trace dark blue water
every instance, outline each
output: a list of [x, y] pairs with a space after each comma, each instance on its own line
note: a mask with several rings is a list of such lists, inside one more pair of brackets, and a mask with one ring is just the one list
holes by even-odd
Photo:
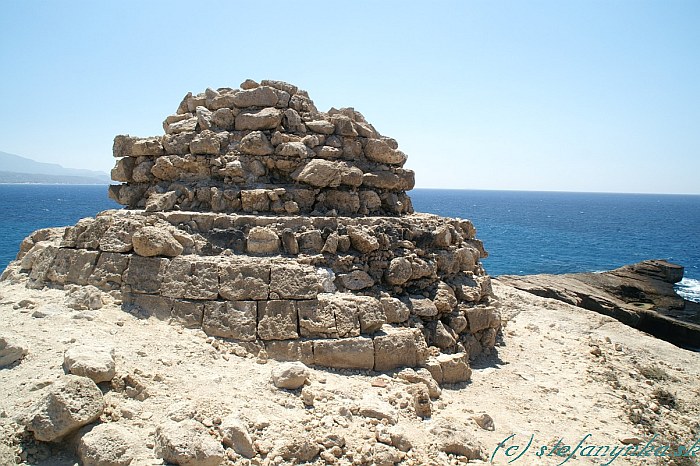
[[683, 286], [679, 291], [692, 300], [700, 300], [700, 196], [583, 193], [442, 190], [416, 189], [410, 193], [416, 210], [447, 216], [471, 219], [476, 226], [478, 238], [483, 241], [490, 255], [483, 263], [491, 275], [577, 272], [609, 270], [623, 265], [647, 259], [666, 259], [686, 267]]
[[[558, 273], [607, 270], [645, 259], [657, 258], [666, 259], [687, 267], [682, 291], [689, 297], [700, 301], [700, 196], [530, 192], [449, 190], [416, 189], [410, 193], [416, 210], [445, 216], [471, 219], [491, 256], [483, 262], [490, 275], [513, 274]], [[0, 271], [14, 258], [23, 238], [38, 228], [71, 225], [81, 218], [95, 215], [98, 211], [121, 207], [108, 199], [106, 186], [37, 185], [0, 185]]]
[[41, 228], [72, 225], [82, 218], [93, 216], [100, 211], [122, 207], [107, 197], [107, 185], [62, 185], [0, 184], [0, 270], [4, 269], [9, 262], [15, 258], [22, 240], [33, 231]]

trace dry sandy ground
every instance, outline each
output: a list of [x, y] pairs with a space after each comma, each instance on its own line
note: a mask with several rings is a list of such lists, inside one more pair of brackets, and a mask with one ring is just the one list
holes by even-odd
[[[377, 381], [379, 374], [313, 369], [310, 383], [305, 390], [315, 395], [314, 407], [305, 407], [300, 392], [276, 389], [270, 382], [270, 372], [277, 362], [260, 363], [256, 357], [229, 343], [214, 342], [200, 331], [183, 329], [152, 319], [139, 319], [111, 303], [97, 311], [75, 311], [65, 307], [65, 292], [58, 290], [29, 290], [20, 285], [0, 284], [0, 333], [18, 336], [29, 348], [29, 354], [20, 364], [0, 371], [0, 463], [5, 464], [11, 451], [29, 464], [73, 465], [77, 460], [66, 446], [37, 443], [19, 427], [34, 403], [63, 372], [63, 351], [77, 343], [99, 343], [116, 348], [117, 379], [129, 376], [133, 388], [102, 386], [108, 407], [101, 421], [120, 423], [136, 433], [141, 440], [135, 447], [134, 466], [163, 464], [153, 453], [155, 427], [174, 409], [187, 412], [215, 432], [218, 420], [234, 412], [247, 421], [259, 451], [270, 450], [279, 439], [320, 438], [332, 432], [346, 438], [343, 454], [336, 464], [370, 464], [378, 421], [356, 414], [364, 395], [372, 393], [392, 403], [399, 412], [399, 424], [414, 447], [403, 456], [401, 464], [461, 464], [467, 460], [440, 452], [429, 429], [445, 417], [479, 439], [485, 462], [501, 465], [561, 464], [567, 457], [535, 455], [540, 447], [555, 444], [575, 446], [589, 433], [580, 450], [566, 464], [606, 464], [611, 458], [580, 455], [585, 446], [623, 446], [621, 440], [647, 442], [657, 432], [654, 447], [679, 443], [692, 444], [700, 433], [700, 356], [646, 335], [599, 314], [521, 292], [495, 282], [495, 291], [500, 300], [504, 323], [503, 337], [495, 351], [476, 360], [471, 384], [443, 389], [441, 397], [433, 402], [433, 417], [423, 420], [413, 412], [407, 384], [395, 378]], [[618, 456], [611, 465], [666, 464], [669, 460]], [[229, 450], [230, 464], [283, 464], [277, 460], [258, 457], [250, 463]], [[493, 418], [495, 430], [481, 429], [472, 417], [485, 412]], [[328, 454], [313, 461], [323, 465], [334, 460]], [[694, 464], [687, 459], [676, 459], [674, 465]], [[32, 300], [28, 307], [17, 307], [20, 300]]]

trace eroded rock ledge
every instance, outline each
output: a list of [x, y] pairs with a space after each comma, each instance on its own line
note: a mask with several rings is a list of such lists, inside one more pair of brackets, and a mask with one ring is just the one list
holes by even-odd
[[555, 299], [613, 317], [628, 325], [685, 348], [700, 350], [700, 304], [685, 300], [674, 291], [674, 284], [682, 280], [684, 271], [683, 267], [663, 260], [649, 260], [601, 273], [585, 273], [554, 275], [547, 274], [524, 276], [502, 276], [497, 279], [506, 284], [542, 297]]

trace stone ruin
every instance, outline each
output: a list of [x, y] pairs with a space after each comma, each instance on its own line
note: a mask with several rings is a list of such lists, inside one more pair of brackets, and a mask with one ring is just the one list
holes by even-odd
[[402, 167], [407, 158], [394, 139], [383, 136], [352, 107], [319, 112], [306, 92], [284, 82], [246, 80], [239, 89], [223, 88], [185, 97], [174, 114], [164, 119], [164, 136], [140, 138], [123, 135], [115, 137], [113, 179], [121, 184], [110, 186], [108, 195], [128, 208], [105, 211], [69, 227], [38, 230], [25, 239], [16, 260], [7, 269], [2, 279], [26, 280], [29, 287], [93, 286], [121, 300], [123, 309], [204, 331], [209, 336], [233, 340], [253, 351], [264, 351], [272, 358], [334, 368], [385, 371], [403, 367], [426, 367], [440, 384], [461, 382], [470, 379], [469, 359], [494, 346], [501, 323], [488, 278], [479, 260], [487, 255], [470, 221], [416, 213], [406, 192], [414, 187], [414, 172]]

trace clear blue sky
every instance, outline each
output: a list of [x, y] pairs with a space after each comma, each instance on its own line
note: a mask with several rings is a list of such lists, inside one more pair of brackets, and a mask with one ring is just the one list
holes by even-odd
[[464, 1], [446, 2], [371, 1], [367, 2], [101, 1], [3, 1], [0, 16], [1, 101], [5, 109], [0, 115], [0, 150], [66, 166], [108, 170], [112, 167], [111, 146], [115, 134], [162, 135], [161, 121], [176, 109], [186, 91], [201, 92], [207, 87], [235, 87], [245, 79], [282, 79], [308, 90], [320, 110], [353, 105], [382, 133], [396, 138], [409, 157], [407, 166], [415, 170], [418, 187], [629, 192], [700, 193], [700, 1]]

